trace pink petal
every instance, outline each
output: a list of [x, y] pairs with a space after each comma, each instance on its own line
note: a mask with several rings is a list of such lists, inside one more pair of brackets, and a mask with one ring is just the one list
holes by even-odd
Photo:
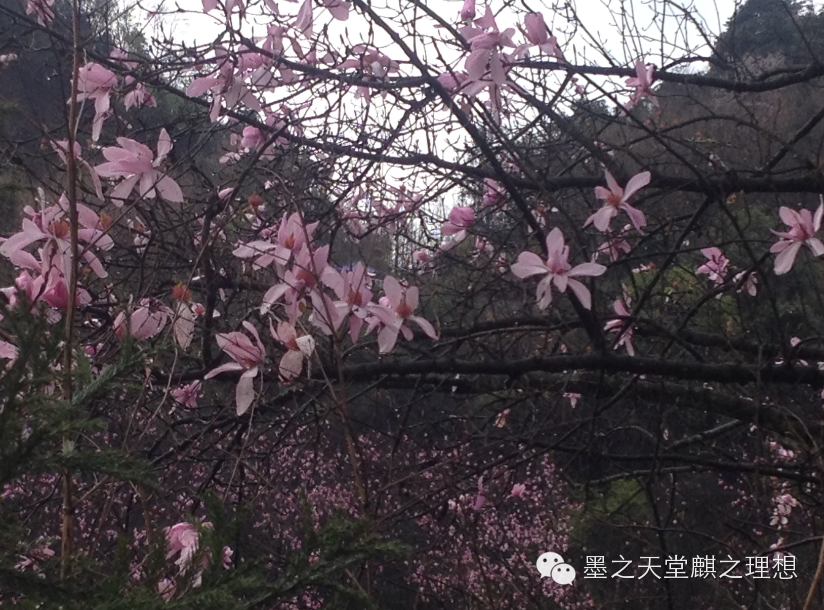
[[379, 353], [383, 354], [388, 353], [394, 348], [398, 336], [399, 328], [395, 326], [384, 326], [379, 333], [378, 338]]
[[409, 320], [415, 322], [427, 336], [434, 340], [438, 340], [439, 336], [432, 324], [427, 320], [421, 317], [417, 316], [410, 316]]
[[591, 294], [585, 285], [577, 280], [573, 279], [569, 279], [568, 284], [569, 289], [572, 291], [581, 303], [584, 308], [588, 310], [591, 309]]
[[403, 299], [403, 290], [398, 280], [391, 276], [386, 276], [383, 281], [383, 290], [390, 303], [393, 308], [397, 308], [401, 303]]
[[248, 410], [255, 398], [254, 385], [254, 378], [258, 372], [258, 368], [255, 367], [243, 373], [236, 387], [236, 397], [237, 415], [241, 416]]
[[790, 271], [795, 261], [795, 259], [802, 245], [802, 242], [794, 242], [776, 256], [774, 270], [777, 275], [781, 275]]
[[545, 263], [537, 254], [530, 252], [522, 252], [519, 256], [517, 262], [511, 266], [511, 270], [514, 275], [522, 279], [535, 275], [549, 273]]
[[625, 210], [634, 226], [641, 233], [646, 224], [646, 219], [644, 213], [637, 209], [627, 203], [622, 203], [621, 208]]
[[624, 201], [628, 200], [631, 196], [641, 188], [649, 184], [651, 177], [651, 173], [647, 171], [634, 176], [628, 181], [622, 199]]

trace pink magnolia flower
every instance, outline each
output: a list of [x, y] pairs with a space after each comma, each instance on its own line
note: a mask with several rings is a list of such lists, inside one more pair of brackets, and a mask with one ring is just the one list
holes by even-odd
[[54, 19], [54, 13], [53, 8], [54, 0], [27, 0], [26, 15], [36, 14], [38, 23], [42, 26], [45, 26]]
[[[199, 546], [200, 533], [196, 526], [183, 522], [172, 526], [166, 530], [166, 545], [167, 549], [166, 558], [170, 559], [176, 555], [179, 555], [175, 562], [182, 574], [192, 567], [192, 563]], [[207, 568], [211, 553], [206, 549], [203, 555], [199, 566], [194, 566], [196, 571], [192, 580], [192, 586], [197, 587], [201, 585], [203, 571]], [[174, 584], [165, 578], [162, 583], [158, 583], [158, 590], [165, 599], [174, 595], [175, 589]], [[222, 563], [224, 568], [230, 567], [230, 563], [233, 552], [229, 546], [223, 548]], [[203, 522], [202, 527], [211, 528], [212, 524]]]
[[556, 36], [550, 36], [542, 13], [529, 13], [524, 18], [525, 35], [528, 41], [533, 45], [538, 46], [540, 50], [563, 61], [563, 55], [558, 46]]
[[565, 245], [564, 237], [560, 229], [554, 228], [546, 238], [546, 244], [548, 255], [548, 259], [545, 263], [538, 255], [531, 252], [522, 252], [519, 256], [518, 261], [511, 266], [511, 271], [518, 277], [522, 279], [535, 275], [546, 274], [546, 277], [539, 282], [536, 293], [539, 308], [544, 309], [550, 305], [552, 300], [552, 284], [560, 292], [565, 292], [568, 286], [586, 309], [591, 309], [591, 294], [584, 284], [573, 278], [580, 277], [596, 277], [602, 275], [607, 268], [599, 264], [590, 262], [571, 267], [568, 260], [569, 256], [569, 247]]
[[176, 181], [162, 173], [159, 169], [174, 145], [165, 127], [160, 133], [157, 144], [157, 157], [153, 159], [153, 154], [147, 146], [129, 138], [122, 137], [116, 138], [120, 147], [105, 147], [102, 152], [107, 162], [97, 166], [96, 170], [101, 177], [125, 178], [109, 195], [119, 208], [137, 185], [140, 197], [156, 198], [156, 190], [164, 200], [183, 204], [183, 193]]
[[210, 379], [223, 372], [234, 371], [243, 371], [236, 388], [236, 398], [237, 414], [242, 416], [253, 402], [255, 396], [253, 380], [257, 375], [266, 355], [266, 350], [255, 327], [249, 321], [244, 321], [243, 325], [254, 338], [254, 344], [245, 333], [235, 331], [227, 333], [220, 333], [216, 335], [216, 340], [220, 348], [232, 358], [233, 362], [221, 365], [209, 372], [203, 379]]
[[[264, 109], [260, 102], [245, 84], [246, 78], [244, 72], [236, 73], [236, 67], [241, 68], [240, 64], [236, 65], [229, 60], [229, 56], [225, 48], [219, 47], [215, 49], [215, 61], [221, 62], [214, 75], [195, 78], [186, 89], [187, 95], [196, 97], [208, 91], [212, 91], [213, 99], [210, 111], [210, 118], [213, 122], [218, 119], [223, 102], [225, 101], [227, 109], [233, 109], [237, 104], [241, 103], [253, 110], [260, 112]], [[253, 76], [253, 81], [262, 78], [271, 78], [263, 69], [263, 76]]]
[[[633, 341], [633, 330], [626, 319], [615, 319], [606, 323], [604, 330], [610, 332], [619, 332], [619, 338], [614, 347], [615, 350], [620, 346], [624, 345], [630, 357], [635, 355], [635, 351]], [[614, 302], [613, 307], [615, 314], [624, 318], [629, 318], [630, 313], [622, 300], [619, 299]]]
[[[146, 89], [144, 84], [139, 82], [134, 85], [131, 91], [124, 96], [124, 107], [127, 109], [134, 107], [139, 108], [144, 106], [149, 107], [156, 107], [157, 103], [154, 97]], [[125, 85], [130, 85], [135, 82], [133, 77], [128, 76], [125, 80]]]
[[126, 332], [140, 341], [158, 335], [175, 314], [171, 309], [155, 299], [147, 299], [140, 300], [140, 305], [131, 312], [127, 325], [126, 312], [121, 312], [116, 318], [113, 325], [116, 336], [120, 339], [124, 338]]
[[399, 332], [403, 334], [405, 339], [410, 341], [413, 337], [413, 333], [406, 321], [414, 322], [425, 334], [434, 340], [438, 339], [439, 335], [429, 321], [413, 314], [418, 305], [419, 299], [419, 291], [417, 287], [403, 288], [399, 281], [393, 277], [387, 276], [383, 281], [383, 286], [385, 297], [382, 304], [369, 304], [367, 308], [369, 312], [374, 315], [383, 326], [378, 335], [378, 345], [380, 354], [391, 352], [396, 343]]
[[476, 14], [475, 0], [465, 0], [462, 6], [460, 13], [460, 20], [464, 22], [469, 21], [475, 18]]
[[500, 32], [490, 7], [488, 5], [484, 16], [476, 20], [475, 24], [487, 31], [478, 33], [467, 40], [472, 48], [466, 59], [464, 67], [470, 81], [480, 81], [489, 67], [490, 78], [495, 85], [502, 86], [506, 81], [506, 75], [499, 49], [503, 47], [517, 47], [512, 40], [515, 31], [512, 27]]
[[202, 389], [202, 383], [199, 379], [189, 384], [171, 390], [171, 394], [175, 401], [186, 407], [195, 408], [197, 407], [197, 401]]
[[511, 492], [511, 497], [521, 498], [525, 497], [526, 493], [526, 488], [525, 484], [519, 483], [513, 485]]
[[454, 236], [441, 249], [448, 250], [464, 240], [468, 230], [475, 221], [475, 212], [471, 207], [465, 206], [454, 206], [450, 212], [449, 216], [449, 220], [444, 223], [441, 228], [442, 235], [449, 236]]
[[321, 0], [321, 4], [330, 11], [334, 19], [341, 21], [348, 21], [349, 13], [351, 7], [351, 3], [343, 0]]
[[284, 272], [282, 281], [272, 286], [264, 295], [260, 310], [262, 314], [267, 313], [282, 297], [286, 302], [290, 322], [294, 324], [299, 316], [306, 296], [312, 293], [318, 285], [329, 273], [328, 259], [329, 245], [323, 246], [312, 252], [305, 243], [300, 252], [296, 255], [293, 267]]
[[[345, 316], [349, 315], [349, 335], [353, 343], [357, 342], [365, 319], [368, 314], [368, 306], [372, 301], [374, 295], [370, 289], [371, 281], [364, 263], [360, 262], [351, 270], [346, 269], [339, 272], [329, 267], [321, 280], [334, 291], [339, 300], [323, 305], [317, 297], [317, 292], [313, 293], [313, 302], [315, 313], [320, 313], [320, 320], [324, 321], [327, 315], [325, 309], [330, 308], [331, 315], [339, 317], [338, 326]], [[315, 323], [330, 335], [329, 326], [325, 321], [322, 325]]]
[[624, 237], [628, 235], [632, 227], [630, 224], [626, 224], [622, 230], [616, 233], [607, 232], [607, 239], [600, 245], [595, 254], [595, 258], [603, 254], [607, 256], [611, 262], [617, 261], [620, 257], [622, 252], [626, 254], [632, 252], [632, 247], [628, 241]]
[[482, 205], [485, 207], [495, 207], [504, 206], [506, 203], [506, 189], [503, 184], [487, 177], [484, 182], [484, 191], [482, 201]]
[[744, 279], [745, 271], [737, 273], [733, 280], [737, 285], [744, 277], [743, 284], [739, 287], [737, 292], [747, 291], [750, 296], [756, 296], [758, 290], [757, 279], [757, 275], [753, 272], [748, 273]]
[[726, 274], [729, 266], [729, 261], [720, 249], [715, 247], [701, 249], [702, 254], [707, 258], [706, 262], [696, 270], [696, 274], [704, 274], [708, 275], [708, 279], [718, 285], [724, 284]]
[[[45, 251], [50, 254], [53, 247], [59, 257], [58, 266], [64, 276], [69, 276], [70, 228], [67, 218], [68, 208], [68, 199], [63, 195], [56, 205], [46, 206], [39, 212], [28, 206], [23, 210], [29, 218], [23, 219], [21, 231], [10, 236], [0, 247], [0, 254], [10, 259], [13, 264], [38, 271], [42, 266], [31, 254], [23, 250], [34, 243], [45, 240]], [[108, 275], [102, 264], [93, 251], [92, 246], [105, 250], [111, 249], [115, 242], [106, 234], [104, 223], [98, 214], [83, 204], [78, 202], [77, 207], [79, 226], [77, 239], [85, 245], [79, 252], [99, 278], [104, 278]]]
[[631, 96], [629, 104], [627, 104], [627, 109], [633, 106], [645, 96], [656, 106], [658, 106], [658, 101], [651, 89], [654, 79], [654, 70], [655, 68], [653, 64], [646, 64], [640, 59], [635, 61], [636, 76], [629, 78], [625, 81], [627, 86], [635, 88]]
[[306, 38], [311, 38], [313, 33], [313, 0], [305, 0], [300, 8], [293, 26], [297, 30], [301, 32]]
[[110, 97], [112, 89], [117, 85], [117, 76], [111, 71], [99, 64], [90, 62], [79, 68], [77, 92], [77, 101], [94, 100], [95, 115], [93, 120], [92, 141], [98, 141], [102, 129], [103, 122], [110, 112]]
[[772, 245], [770, 251], [777, 254], [774, 270], [778, 276], [787, 273], [793, 266], [797, 255], [802, 246], [806, 245], [813, 253], [817, 257], [824, 255], [824, 244], [816, 235], [820, 229], [824, 215], [824, 200], [814, 214], [810, 210], [804, 209], [799, 212], [784, 206], [779, 209], [779, 216], [783, 222], [791, 228], [786, 232], [771, 231], [783, 240]]
[[293, 379], [299, 375], [302, 369], [304, 360], [311, 356], [315, 348], [315, 340], [309, 335], [298, 336], [294, 327], [289, 322], [279, 322], [276, 330], [272, 327], [270, 322], [270, 332], [273, 338], [287, 347], [287, 352], [282, 358], [279, 365], [279, 374], [283, 382], [288, 384]]
[[638, 231], [642, 231], [647, 222], [643, 212], [628, 204], [628, 200], [640, 189], [649, 184], [651, 177], [650, 172], [642, 172], [632, 177], [628, 182], [625, 189], [620, 186], [609, 171], [604, 171], [609, 189], [599, 186], [595, 188], [596, 197], [605, 201], [605, 205], [592, 215], [588, 217], [583, 226], [594, 224], [597, 230], [604, 232], [608, 231], [611, 220], [617, 216], [620, 210], [626, 211], [632, 223]]
[[233, 251], [234, 255], [240, 258], [253, 258], [255, 267], [266, 267], [274, 263], [285, 267], [294, 254], [298, 254], [307, 242], [311, 244], [313, 233], [319, 223], [311, 223], [305, 226], [300, 214], [296, 212], [290, 215], [284, 214], [276, 234], [271, 227], [260, 231], [264, 239], [243, 243]]

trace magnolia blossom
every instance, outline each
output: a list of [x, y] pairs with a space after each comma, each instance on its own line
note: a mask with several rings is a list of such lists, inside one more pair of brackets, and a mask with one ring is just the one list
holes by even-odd
[[620, 258], [622, 252], [628, 255], [632, 250], [632, 246], [625, 238], [629, 233], [632, 227], [630, 224], [626, 224], [622, 230], [616, 233], [607, 232], [607, 239], [597, 248], [594, 259], [601, 255], [606, 255], [612, 263], [616, 261]]
[[565, 245], [564, 237], [560, 229], [554, 228], [546, 238], [546, 246], [549, 257], [545, 263], [538, 255], [531, 252], [522, 252], [519, 256], [518, 261], [510, 267], [513, 274], [522, 279], [535, 275], [546, 274], [537, 287], [536, 295], [539, 309], [546, 309], [552, 302], [552, 284], [560, 292], [565, 292], [568, 286], [586, 309], [591, 309], [591, 294], [584, 284], [573, 278], [578, 277], [596, 277], [601, 275], [606, 271], [606, 267], [593, 262], [585, 263], [572, 267], [569, 263], [569, 247]]
[[[149, 107], [157, 107], [156, 99], [147, 91], [144, 84], [139, 82], [134, 85], [131, 91], [124, 96], [124, 107], [127, 109], [134, 107], [139, 108], [144, 106]], [[134, 83], [134, 78], [130, 76], [125, 78], [125, 84], [130, 85]]]
[[524, 18], [525, 35], [528, 41], [533, 45], [538, 46], [540, 50], [563, 61], [563, 55], [558, 46], [556, 36], [550, 36], [542, 13], [529, 13]]
[[442, 249], [449, 249], [465, 239], [467, 231], [475, 221], [475, 212], [471, 207], [465, 206], [454, 206], [450, 212], [449, 216], [449, 220], [442, 225], [441, 230], [442, 235], [451, 236], [455, 236]]
[[264, 239], [243, 243], [233, 251], [234, 255], [240, 258], [251, 258], [255, 267], [267, 267], [274, 262], [282, 266], [287, 264], [294, 254], [299, 253], [305, 244], [312, 242], [312, 235], [317, 226], [318, 222], [305, 225], [300, 214], [296, 212], [290, 215], [284, 214], [276, 233], [272, 227], [261, 230], [261, 235]]
[[112, 89], [117, 85], [117, 76], [111, 71], [99, 64], [90, 62], [79, 68], [77, 90], [77, 101], [94, 100], [95, 115], [93, 120], [92, 141], [98, 141], [102, 129], [103, 122], [110, 112], [110, 97]]
[[460, 20], [464, 22], [469, 21], [475, 18], [476, 14], [475, 0], [464, 0], [464, 2], [460, 12]]
[[743, 284], [738, 288], [738, 292], [746, 291], [750, 296], [756, 296], [758, 291], [757, 276], [754, 272], [750, 272], [742, 271], [735, 275], [733, 280], [737, 285], [743, 280]]
[[625, 81], [627, 86], [635, 88], [627, 105], [627, 108], [631, 108], [645, 96], [656, 106], [658, 106], [658, 101], [651, 89], [654, 79], [654, 65], [650, 64], [646, 64], [640, 59], [635, 61], [636, 76], [629, 78]]
[[26, 13], [27, 15], [36, 14], [38, 23], [42, 26], [45, 26], [54, 19], [54, 9], [53, 11], [54, 0], [27, 0]]
[[160, 132], [157, 144], [157, 157], [153, 159], [153, 154], [147, 146], [129, 138], [122, 137], [116, 138], [120, 147], [105, 147], [102, 152], [107, 162], [97, 166], [96, 170], [99, 176], [125, 179], [109, 194], [116, 206], [122, 206], [124, 201], [137, 185], [140, 197], [156, 198], [156, 190], [163, 199], [172, 202], [183, 203], [183, 193], [176, 181], [158, 170], [174, 146], [168, 133], [165, 128]]
[[[68, 277], [70, 273], [70, 258], [68, 254], [71, 249], [70, 225], [67, 219], [68, 209], [68, 199], [63, 195], [56, 205], [48, 206], [38, 211], [27, 205], [23, 212], [30, 216], [22, 221], [22, 230], [9, 237], [0, 247], [0, 254], [8, 258], [14, 265], [38, 271], [43, 266], [25, 248], [35, 243], [45, 240], [45, 251], [50, 255], [41, 257], [44, 261], [53, 254], [58, 257], [57, 264], [63, 276]], [[79, 201], [76, 205], [78, 216], [78, 240], [86, 245], [79, 252], [99, 278], [104, 278], [108, 275], [102, 264], [90, 247], [94, 246], [102, 250], [110, 250], [114, 244], [113, 240], [105, 233], [106, 223], [99, 215]]]
[[202, 389], [202, 383], [199, 379], [189, 384], [171, 390], [171, 394], [175, 401], [186, 407], [194, 408], [197, 407], [197, 401]]
[[482, 205], [485, 207], [494, 207], [505, 206], [506, 202], [506, 189], [503, 184], [488, 177], [484, 182], [484, 190], [482, 200]]
[[643, 212], [628, 204], [628, 200], [640, 189], [649, 184], [651, 177], [650, 172], [643, 172], [632, 177], [628, 182], [625, 189], [620, 186], [609, 171], [604, 171], [609, 189], [599, 186], [594, 189], [597, 198], [605, 201], [605, 205], [592, 215], [588, 217], [583, 226], [594, 224], [597, 230], [604, 232], [608, 231], [611, 220], [617, 216], [620, 210], [624, 210], [628, 215], [632, 223], [638, 231], [642, 231], [647, 222]]
[[289, 322], [279, 322], [276, 330], [270, 323], [270, 332], [273, 338], [280, 342], [287, 348], [287, 352], [282, 358], [279, 365], [279, 375], [284, 383], [288, 383], [300, 374], [305, 359], [311, 356], [315, 348], [315, 340], [309, 335], [298, 336], [294, 327]]
[[[199, 546], [200, 532], [195, 525], [183, 522], [172, 526], [166, 530], [166, 560], [171, 559], [177, 555], [175, 562], [182, 574], [192, 567], [192, 563]], [[210, 554], [208, 549], [203, 552], [200, 564], [196, 569], [192, 582], [192, 586], [199, 587], [202, 581], [202, 574], [208, 565]], [[161, 593], [166, 600], [174, 594], [174, 585], [167, 579], [158, 585]], [[230, 563], [233, 552], [231, 548], [224, 546], [223, 551], [222, 563], [224, 568], [230, 567]], [[201, 526], [209, 529], [213, 526], [209, 523], [205, 523]]]
[[326, 319], [329, 314], [334, 317], [332, 326], [336, 329], [347, 315], [349, 315], [349, 335], [353, 343], [357, 342], [365, 319], [368, 314], [367, 308], [374, 296], [370, 289], [371, 279], [367, 272], [367, 267], [361, 262], [352, 269], [345, 269], [339, 272], [329, 267], [322, 278], [323, 282], [334, 291], [339, 300], [334, 302], [329, 299], [322, 303], [319, 297], [319, 292], [315, 291], [312, 295], [314, 309], [313, 316], [313, 322], [325, 332], [331, 335], [331, 328]]
[[504, 85], [506, 80], [505, 71], [499, 50], [502, 47], [517, 47], [512, 40], [515, 31], [512, 27], [500, 32], [490, 7], [487, 6], [484, 16], [476, 20], [475, 24], [486, 31], [481, 31], [468, 39], [472, 51], [467, 57], [464, 66], [470, 81], [478, 81], [483, 77], [489, 65], [490, 77], [493, 83], [499, 86]]
[[255, 396], [253, 384], [253, 380], [257, 375], [266, 355], [266, 351], [256, 328], [249, 321], [243, 321], [243, 325], [255, 340], [254, 344], [245, 333], [239, 332], [220, 333], [215, 336], [219, 347], [235, 361], [217, 367], [207, 374], [203, 379], [210, 379], [221, 373], [231, 371], [243, 371], [236, 388], [236, 398], [237, 414], [242, 416], [253, 402]]
[[114, 330], [117, 337], [122, 340], [128, 330], [130, 335], [139, 340], [144, 340], [159, 334], [174, 315], [173, 310], [154, 299], [142, 299], [139, 306], [134, 309], [129, 316], [127, 329], [126, 312], [120, 312], [113, 323]]
[[428, 336], [434, 340], [438, 339], [439, 335], [429, 321], [413, 314], [418, 305], [419, 299], [419, 292], [417, 287], [404, 288], [394, 277], [388, 276], [383, 280], [384, 297], [379, 304], [368, 304], [368, 310], [383, 326], [378, 335], [378, 345], [380, 353], [389, 353], [395, 345], [399, 332], [403, 334], [405, 339], [410, 341], [413, 337], [413, 333], [407, 322], [414, 322]]
[[701, 249], [702, 254], [707, 258], [706, 262], [696, 270], [696, 274], [704, 274], [708, 275], [708, 279], [718, 285], [724, 284], [725, 276], [728, 270], [729, 265], [729, 261], [720, 249], [715, 247]]
[[526, 493], [526, 487], [523, 483], [518, 483], [513, 485], [511, 492], [511, 497], [521, 498], [525, 497]]
[[[614, 347], [615, 350], [620, 346], [624, 346], [630, 356], [635, 356], [635, 351], [633, 341], [633, 331], [632, 327], [625, 318], [629, 318], [630, 314], [624, 302], [620, 298], [613, 303], [613, 308], [617, 316], [621, 316], [621, 319], [615, 319], [606, 323], [604, 330], [610, 332], [619, 332], [619, 337]], [[629, 302], [629, 300], [625, 295], [625, 299]]]
[[791, 228], [786, 232], [771, 231], [783, 240], [772, 245], [770, 251], [777, 254], [774, 270], [778, 276], [787, 273], [793, 266], [797, 255], [802, 246], [806, 245], [813, 253], [817, 257], [824, 255], [824, 244], [816, 235], [820, 229], [824, 215], [824, 199], [814, 214], [809, 210], [805, 209], [799, 212], [784, 206], [780, 207], [779, 214], [782, 221]]

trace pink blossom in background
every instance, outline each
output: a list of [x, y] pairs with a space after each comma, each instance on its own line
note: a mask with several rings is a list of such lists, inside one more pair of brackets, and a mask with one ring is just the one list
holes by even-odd
[[546, 246], [548, 253], [548, 258], [545, 263], [538, 255], [531, 252], [522, 252], [519, 256], [518, 261], [510, 267], [513, 274], [522, 279], [536, 275], [547, 275], [538, 284], [536, 294], [539, 309], [545, 309], [552, 303], [552, 284], [560, 292], [565, 292], [569, 288], [587, 310], [591, 308], [591, 294], [584, 284], [573, 278], [580, 277], [596, 277], [601, 275], [606, 271], [606, 267], [596, 263], [585, 263], [572, 267], [569, 262], [569, 247], [565, 245], [563, 235], [560, 229], [554, 228], [546, 238]]
[[198, 398], [202, 390], [202, 383], [199, 379], [189, 384], [171, 390], [171, 394], [175, 401], [176, 401], [182, 405], [191, 408], [196, 408]]
[[99, 64], [93, 62], [89, 62], [79, 68], [77, 91], [77, 101], [93, 100], [95, 110], [92, 133], [92, 140], [97, 141], [101, 133], [103, 124], [110, 112], [110, 98], [112, 89], [117, 86], [117, 76], [111, 71]]
[[586, 227], [593, 223], [597, 230], [604, 232], [608, 231], [611, 220], [617, 216], [620, 210], [625, 211], [633, 224], [638, 231], [642, 231], [647, 222], [643, 212], [628, 204], [628, 200], [639, 190], [650, 183], [651, 176], [650, 172], [642, 172], [632, 177], [628, 182], [625, 189], [620, 186], [609, 171], [604, 171], [609, 189], [599, 186], [594, 189], [597, 198], [605, 201], [605, 205], [588, 218], [582, 226]]
[[595, 254], [595, 258], [601, 255], [605, 255], [609, 258], [610, 262], [614, 262], [620, 259], [622, 253], [629, 254], [632, 250], [632, 246], [625, 238], [630, 232], [632, 225], [628, 224], [620, 231], [612, 233], [607, 232], [606, 240], [601, 244]]
[[133, 309], [127, 321], [126, 312], [120, 312], [113, 323], [115, 333], [121, 340], [127, 332], [137, 340], [144, 340], [159, 334], [173, 317], [174, 313], [171, 309], [154, 299], [142, 299], [139, 305]]
[[460, 11], [460, 20], [465, 22], [470, 21], [475, 18], [476, 14], [475, 0], [464, 0], [463, 6]]
[[36, 14], [38, 23], [42, 26], [44, 26], [51, 22], [54, 18], [54, 9], [53, 11], [54, 0], [27, 0], [26, 13], [28, 15]]
[[782, 239], [771, 246], [770, 251], [777, 254], [774, 268], [776, 275], [781, 275], [790, 271], [802, 246], [806, 245], [816, 257], [824, 256], [824, 244], [817, 236], [824, 217], [824, 199], [814, 214], [809, 210], [796, 211], [783, 205], [779, 211], [779, 215], [784, 224], [790, 227], [788, 232], [771, 231]]
[[[615, 319], [605, 323], [604, 330], [608, 332], [619, 332], [619, 338], [614, 347], [616, 349], [623, 345], [630, 356], [635, 356], [635, 350], [633, 342], [633, 330], [628, 320], [620, 319]], [[613, 307], [616, 315], [625, 318], [629, 317], [630, 313], [623, 300], [619, 299], [614, 302]], [[624, 297], [628, 302], [628, 297]]]
[[449, 216], [449, 220], [444, 223], [441, 228], [441, 235], [453, 236], [451, 240], [442, 249], [450, 249], [465, 239], [468, 230], [475, 221], [475, 212], [471, 207], [465, 206], [454, 206], [450, 212]]
[[630, 108], [639, 102], [642, 98], [646, 97], [656, 106], [658, 106], [658, 101], [651, 88], [654, 81], [654, 65], [650, 64], [646, 64], [640, 59], [635, 61], [636, 76], [626, 79], [626, 86], [635, 88], [626, 107]]
[[[737, 285], [743, 279], [743, 284], [738, 288], [738, 292], [746, 291], [751, 296], [756, 296], [758, 289], [758, 278], [756, 272], [750, 272], [742, 271], [735, 275], [733, 280]], [[744, 279], [745, 274], [746, 274], [746, 278]]]
[[513, 486], [511, 492], [511, 496], [518, 498], [523, 498], [526, 493], [526, 485], [519, 483], [514, 485]]
[[555, 36], [550, 36], [542, 13], [528, 13], [524, 18], [524, 24], [526, 39], [533, 45], [537, 46], [542, 51], [560, 60], [564, 59]]
[[729, 261], [720, 249], [715, 247], [701, 249], [702, 254], [706, 257], [707, 261], [696, 270], [696, 274], [706, 274], [709, 280], [716, 285], [720, 285], [724, 283], [726, 274], [729, 267]]
[[[157, 103], [154, 97], [148, 93], [144, 84], [137, 82], [132, 88], [124, 97], [124, 107], [127, 109], [131, 108], [152, 107], [156, 107]], [[123, 81], [128, 86], [134, 83], [133, 77], [127, 76]]]
[[503, 47], [517, 47], [512, 40], [515, 31], [512, 27], [500, 32], [490, 7], [487, 5], [485, 15], [474, 22], [478, 27], [483, 28], [480, 32], [468, 39], [472, 51], [466, 58], [464, 67], [470, 81], [479, 81], [486, 74], [488, 65], [491, 81], [498, 86], [504, 85], [506, 78], [505, 70], [499, 50]]

